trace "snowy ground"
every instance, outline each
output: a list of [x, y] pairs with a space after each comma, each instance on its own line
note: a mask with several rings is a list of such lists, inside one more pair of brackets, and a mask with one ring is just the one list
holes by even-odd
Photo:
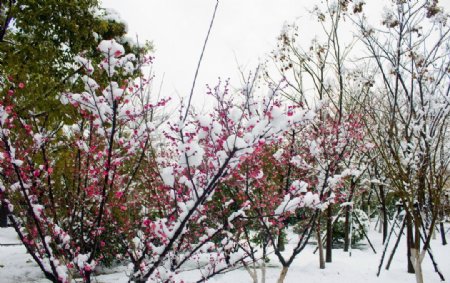
[[[382, 252], [381, 235], [372, 228], [368, 235], [376, 247], [377, 254], [375, 255], [368, 245], [362, 245], [357, 249], [353, 249], [351, 256], [339, 249], [333, 249], [333, 263], [328, 263], [325, 270], [320, 270], [318, 266], [318, 255], [313, 255], [314, 245], [308, 245], [304, 251], [299, 255], [287, 274], [286, 283], [303, 282], [309, 283], [360, 282], [368, 283], [375, 282], [391, 283], [406, 282], [415, 282], [414, 275], [406, 273], [406, 264], [405, 257], [406, 253], [405, 242], [402, 240], [389, 271], [383, 268], [380, 277], [375, 277]], [[32, 282], [39, 283], [45, 283], [50, 281], [45, 280], [37, 266], [26, 252], [24, 247], [20, 245], [3, 245], [18, 243], [14, 230], [10, 228], [0, 228], [0, 283]], [[446, 281], [450, 281], [450, 245], [442, 246], [438, 236], [432, 243], [433, 252]], [[219, 275], [207, 281], [213, 283], [247, 283], [252, 281], [245, 269], [238, 269], [223, 275]], [[122, 268], [97, 277], [95, 282], [101, 283], [118, 282], [127, 282], [126, 271]], [[440, 282], [439, 276], [435, 273], [428, 255], [424, 261], [423, 265], [425, 282]], [[267, 269], [267, 283], [276, 282], [280, 269], [274, 256]], [[447, 232], [447, 238], [450, 238], [450, 232]], [[392, 239], [390, 247], [395, 243]], [[186, 276], [187, 281], [189, 276]]]

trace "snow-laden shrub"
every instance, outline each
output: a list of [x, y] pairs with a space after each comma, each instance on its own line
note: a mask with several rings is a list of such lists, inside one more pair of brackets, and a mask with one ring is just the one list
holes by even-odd
[[[352, 229], [351, 227], [352, 235], [352, 245], [364, 239], [364, 232], [367, 233], [369, 226], [369, 219], [366, 213], [362, 210], [358, 209], [354, 209], [352, 212], [353, 214], [351, 220]], [[333, 228], [333, 240], [336, 242], [343, 242], [345, 237], [345, 217], [341, 216], [335, 221]]]

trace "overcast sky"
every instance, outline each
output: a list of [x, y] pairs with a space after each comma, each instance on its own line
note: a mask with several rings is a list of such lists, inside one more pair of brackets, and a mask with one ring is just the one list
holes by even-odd
[[[307, 3], [318, 3], [322, 1], [278, 0], [221, 0], [215, 22], [202, 65], [196, 87], [196, 100], [201, 99], [206, 83], [213, 85], [217, 82], [218, 77], [231, 78], [233, 85], [239, 85], [239, 78], [238, 65], [245, 71], [250, 71], [256, 67], [260, 59], [264, 58], [276, 45], [276, 39], [285, 22], [297, 21], [300, 25], [302, 37], [308, 44], [315, 32], [314, 20], [306, 11], [313, 5]], [[128, 25], [129, 35], [133, 37], [138, 35], [140, 41], [149, 40], [154, 42], [156, 59], [154, 68], [157, 82], [164, 76], [163, 94], [173, 96], [183, 96], [189, 93], [198, 60], [216, 1], [208, 0], [102, 0], [102, 6], [116, 10]], [[369, 7], [371, 11], [380, 7], [380, 0], [365, 0], [374, 6]], [[441, 0], [441, 5], [446, 6], [448, 12], [450, 5], [450, 0]]]
[[[156, 50], [155, 71], [158, 79], [164, 78], [163, 92], [167, 95], [185, 95], [189, 93], [198, 60], [216, 1], [210, 0], [102, 0], [103, 7], [115, 9], [127, 23], [130, 36], [139, 36], [140, 40], [152, 40]], [[276, 39], [285, 21], [291, 21], [305, 14], [305, 1], [288, 0], [221, 0], [215, 22], [202, 65], [195, 93], [203, 92], [206, 83], [215, 84], [218, 77], [226, 78], [230, 77], [235, 85], [239, 84], [238, 63], [244, 70], [249, 71], [257, 66], [258, 60], [273, 49], [276, 44]]]

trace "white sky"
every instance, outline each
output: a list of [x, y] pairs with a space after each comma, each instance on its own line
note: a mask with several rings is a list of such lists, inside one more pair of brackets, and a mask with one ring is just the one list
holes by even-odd
[[[212, 0], [102, 0], [102, 7], [115, 9], [128, 24], [129, 35], [133, 37], [137, 34], [140, 40], [148, 39], [154, 42], [156, 58], [154, 68], [158, 81], [164, 76], [163, 93], [167, 95], [183, 96], [189, 93], [200, 53], [216, 1]], [[233, 85], [239, 85], [238, 63], [246, 72], [254, 69], [257, 65], [259, 58], [263, 59], [276, 45], [276, 39], [285, 21], [293, 21], [302, 14], [309, 18], [304, 11], [306, 1], [290, 0], [221, 0], [219, 6], [216, 19], [202, 64], [196, 88], [196, 99], [204, 92], [206, 83], [215, 85], [218, 77], [225, 79], [230, 77]]]
[[[257, 66], [259, 59], [264, 59], [269, 52], [275, 48], [280, 31], [285, 22], [297, 21], [300, 25], [300, 31], [307, 45], [315, 32], [314, 24], [315, 20], [307, 13], [306, 8], [322, 1], [280, 0], [221, 0], [212, 32], [202, 64], [197, 83], [194, 99], [200, 102], [205, 91], [205, 84], [215, 85], [219, 76], [224, 79], [231, 78], [232, 85], [240, 85], [238, 65], [247, 72], [252, 70]], [[116, 10], [128, 25], [129, 34], [132, 38], [138, 35], [140, 41], [149, 40], [154, 42], [156, 60], [153, 68], [156, 75], [157, 86], [164, 74], [164, 80], [162, 92], [164, 96], [185, 96], [189, 93], [200, 53], [216, 1], [210, 0], [102, 0], [102, 6]], [[379, 0], [365, 0], [373, 5], [369, 9], [378, 9], [382, 6]], [[441, 0], [440, 4], [450, 10], [450, 0]]]

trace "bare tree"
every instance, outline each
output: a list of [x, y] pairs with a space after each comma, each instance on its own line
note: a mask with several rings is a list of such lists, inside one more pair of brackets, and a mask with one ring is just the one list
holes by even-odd
[[431, 236], [441, 209], [441, 199], [445, 181], [448, 177], [448, 167], [450, 160], [447, 138], [450, 104], [450, 78], [449, 74], [450, 56], [448, 16], [438, 5], [438, 1], [391, 1], [389, 7], [385, 9], [381, 27], [371, 27], [363, 15], [356, 21], [361, 34], [361, 38], [367, 49], [366, 63], [376, 66], [375, 84], [370, 95], [372, 102], [366, 103], [366, 107], [370, 136], [375, 144], [389, 184], [396, 195], [403, 203], [406, 214], [406, 222], [408, 253], [408, 272], [415, 272], [417, 282], [423, 282], [421, 264], [427, 251], [431, 256], [430, 244]]

